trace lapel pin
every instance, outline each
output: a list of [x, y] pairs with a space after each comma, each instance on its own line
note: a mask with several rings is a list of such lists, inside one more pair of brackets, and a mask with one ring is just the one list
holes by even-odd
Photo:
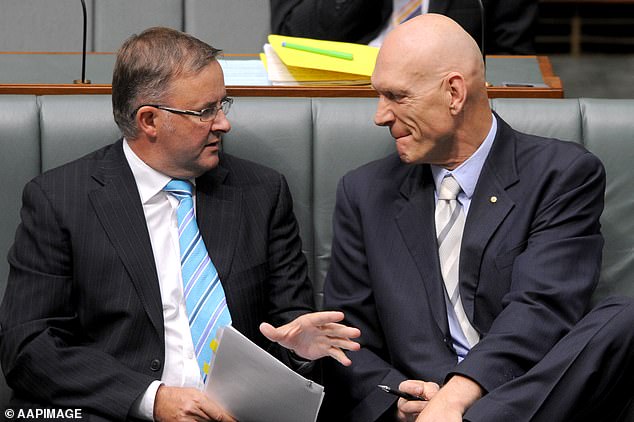
[[490, 198], [490, 202], [492, 203], [496, 203], [498, 199], [496, 196], [491, 196]]

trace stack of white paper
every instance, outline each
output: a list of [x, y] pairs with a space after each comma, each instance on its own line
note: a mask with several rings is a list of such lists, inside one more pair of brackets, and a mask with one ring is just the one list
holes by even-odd
[[221, 329], [218, 348], [211, 363], [206, 389], [206, 393], [240, 422], [315, 422], [324, 394], [323, 386], [313, 382], [296, 373], [248, 339], [231, 326]]

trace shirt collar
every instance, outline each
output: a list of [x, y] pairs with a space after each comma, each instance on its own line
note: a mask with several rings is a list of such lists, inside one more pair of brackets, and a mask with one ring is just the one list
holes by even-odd
[[431, 165], [431, 169], [437, 193], [443, 178], [450, 174], [455, 178], [461, 187], [464, 193], [470, 200], [474, 193], [479, 176], [490, 151], [497, 132], [497, 121], [495, 115], [492, 115], [492, 122], [490, 130], [482, 143], [472, 155], [455, 169], [450, 171], [440, 166], [435, 165]]
[[124, 154], [131, 169], [136, 182], [142, 203], [145, 204], [160, 192], [171, 179], [170, 177], [152, 168], [140, 159], [129, 146], [127, 139], [124, 138], [123, 145]]

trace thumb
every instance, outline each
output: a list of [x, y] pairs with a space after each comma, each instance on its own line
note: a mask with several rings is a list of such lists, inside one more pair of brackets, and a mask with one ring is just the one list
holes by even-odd
[[270, 324], [265, 322], [264, 322], [260, 324], [259, 328], [261, 333], [270, 340], [276, 342], [280, 339], [281, 335], [279, 334], [278, 333], [277, 329]]

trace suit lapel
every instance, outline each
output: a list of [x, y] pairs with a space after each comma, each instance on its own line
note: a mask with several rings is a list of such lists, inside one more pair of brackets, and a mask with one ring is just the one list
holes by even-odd
[[396, 217], [396, 222], [406, 245], [410, 252], [420, 274], [434, 318], [442, 335], [446, 337], [449, 332], [444, 296], [443, 284], [442, 284], [435, 232], [434, 211], [434, 185], [429, 166], [419, 166], [413, 166], [401, 189], [401, 193], [404, 198], [404, 206], [401, 211]]
[[476, 326], [474, 303], [477, 286], [479, 282], [481, 263], [484, 251], [495, 232], [515, 205], [514, 201], [509, 196], [506, 189], [518, 181], [515, 152], [516, 148], [514, 132], [497, 114], [498, 128], [494, 142], [480, 174], [470, 206], [463, 235], [460, 260], [460, 292], [464, 308], [467, 315]]
[[197, 219], [200, 231], [211, 259], [217, 269], [223, 286], [227, 289], [226, 279], [228, 279], [237, 243], [241, 221], [242, 192], [239, 188], [228, 185], [224, 183], [229, 173], [226, 168], [220, 166], [196, 180]]
[[162, 339], [164, 334], [162, 306], [160, 290], [154, 258], [141, 202], [134, 178], [123, 153], [122, 142], [118, 141], [106, 154], [93, 178], [103, 186], [91, 192], [89, 196], [95, 212], [125, 267], [154, 327]]

